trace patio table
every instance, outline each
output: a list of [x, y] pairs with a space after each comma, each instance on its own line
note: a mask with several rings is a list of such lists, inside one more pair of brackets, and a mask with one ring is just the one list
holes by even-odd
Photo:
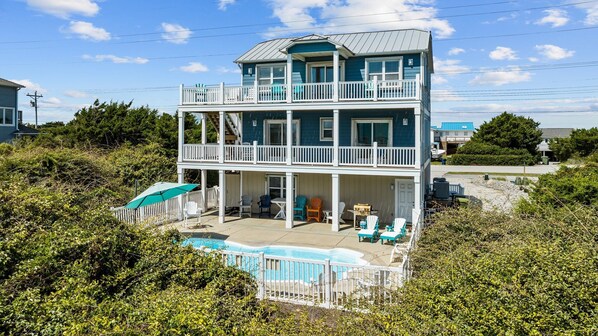
[[273, 203], [279, 207], [280, 209], [279, 211], [274, 218], [275, 219], [286, 219], [285, 206], [286, 208], [286, 198], [276, 198], [271, 200], [271, 203]]

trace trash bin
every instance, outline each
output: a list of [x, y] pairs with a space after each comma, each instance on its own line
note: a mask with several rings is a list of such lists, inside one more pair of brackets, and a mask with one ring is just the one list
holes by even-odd
[[547, 165], [549, 164], [549, 157], [545, 156], [542, 156], [541, 158], [542, 164]]
[[443, 157], [441, 160], [441, 165], [446, 165], [446, 158]]

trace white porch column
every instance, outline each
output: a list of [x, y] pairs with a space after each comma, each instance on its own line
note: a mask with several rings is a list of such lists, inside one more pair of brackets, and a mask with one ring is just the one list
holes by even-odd
[[337, 109], [333, 111], [333, 166], [338, 166], [339, 164], [339, 110]]
[[226, 180], [225, 171], [223, 170], [219, 170], [219, 196], [218, 194], [219, 200], [219, 209], [218, 222], [221, 224], [225, 222], [225, 217], [226, 195]]
[[293, 68], [292, 62], [293, 62], [292, 58], [292, 54], [287, 54], [286, 76], [286, 99], [287, 103], [291, 103], [292, 101], [292, 66]]
[[418, 170], [421, 168], [422, 148], [422, 137], [421, 114], [421, 108], [417, 106], [414, 110], [415, 122], [414, 120], [415, 142], [415, 166]]
[[287, 171], [286, 176], [286, 216], [285, 229], [293, 229], [294, 210], [293, 212], [294, 204], [294, 194], [293, 189], [294, 185], [293, 177], [293, 173]]
[[207, 129], [206, 118], [207, 120], [205, 113], [201, 113], [200, 117], [201, 127], [201, 144], [204, 145], [207, 143]]
[[336, 102], [338, 101], [339, 83], [339, 75], [340, 71], [339, 66], [339, 53], [336, 49], [333, 53], [333, 101]]
[[203, 203], [201, 206], [204, 212], [207, 210], [208, 203], [207, 200], [207, 170], [203, 169], [202, 171], [201, 169], [201, 191]]
[[224, 148], [226, 136], [225, 131], [225, 112], [220, 110], [219, 115], [219, 163], [224, 163]]
[[291, 110], [287, 110], [286, 113], [286, 164], [291, 166], [292, 162], [292, 156], [293, 136], [292, 128], [293, 116], [293, 111]]
[[[183, 220], [183, 211], [184, 205], [183, 207], [184, 202], [183, 197], [186, 197], [183, 195], [179, 195], [178, 198], [179, 212], [177, 216], [179, 220]], [[184, 183], [184, 174], [185, 170], [182, 168], [177, 168], [177, 177], [178, 183]]]
[[421, 175], [421, 171], [419, 174], [414, 177], [414, 209], [419, 212], [421, 211], [423, 202], [422, 192]]
[[337, 232], [340, 230], [339, 217], [339, 208], [340, 196], [339, 185], [340, 187], [339, 178], [339, 174], [332, 174], [332, 231]]
[[184, 112], [180, 111], [177, 112], [178, 117], [178, 162], [182, 162], [183, 160], [184, 133]]
[[[239, 201], [243, 200], [242, 199], [243, 193], [243, 171], [240, 171], [239, 174]], [[240, 209], [239, 210], [240, 212]]]

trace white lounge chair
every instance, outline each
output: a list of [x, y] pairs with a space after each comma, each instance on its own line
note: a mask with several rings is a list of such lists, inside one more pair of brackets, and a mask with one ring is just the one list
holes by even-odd
[[199, 208], [197, 203], [193, 201], [188, 201], [184, 206], [183, 211], [185, 223], [185, 227], [187, 224], [188, 218], [197, 217], [198, 219], [198, 225], [201, 221], [201, 209]]
[[[344, 212], [345, 207], [345, 203], [343, 202], [339, 202], [339, 208], [338, 206], [339, 216], [339, 223], [345, 223], [345, 222], [342, 218], [342, 216]], [[328, 222], [332, 223], [332, 218], [333, 220], [332, 214], [332, 210], [325, 210], [324, 213], [325, 216], [324, 220], [327, 224]]]
[[402, 218], [395, 218], [392, 225], [388, 226], [385, 232], [380, 235], [380, 240], [381, 244], [384, 244], [384, 240], [390, 241], [394, 243], [398, 239], [406, 236], [406, 219]]
[[360, 242], [362, 238], [370, 238], [370, 243], [373, 243], [374, 239], [378, 236], [378, 216], [374, 215], [369, 215], [366, 217], [366, 221], [367, 225], [365, 229], [361, 229], [358, 233], [358, 238]]

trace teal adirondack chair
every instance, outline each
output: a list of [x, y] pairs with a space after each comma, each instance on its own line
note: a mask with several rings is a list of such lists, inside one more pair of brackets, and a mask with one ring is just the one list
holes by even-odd
[[390, 241], [394, 243], [398, 239], [406, 236], [406, 219], [402, 218], [395, 218], [392, 225], [388, 226], [385, 232], [380, 235], [380, 240], [381, 244], [384, 244], [384, 240]]
[[305, 208], [307, 202], [307, 198], [304, 196], [297, 196], [295, 202], [295, 207], [293, 208], [294, 218], [298, 218], [299, 219], [304, 220], [306, 219], [306, 215]]
[[367, 225], [365, 229], [361, 229], [358, 233], [358, 238], [360, 242], [364, 238], [369, 238], [371, 244], [375, 240], [378, 235], [378, 226], [379, 224], [378, 220], [378, 216], [374, 215], [369, 215], [366, 217], [366, 221]]

